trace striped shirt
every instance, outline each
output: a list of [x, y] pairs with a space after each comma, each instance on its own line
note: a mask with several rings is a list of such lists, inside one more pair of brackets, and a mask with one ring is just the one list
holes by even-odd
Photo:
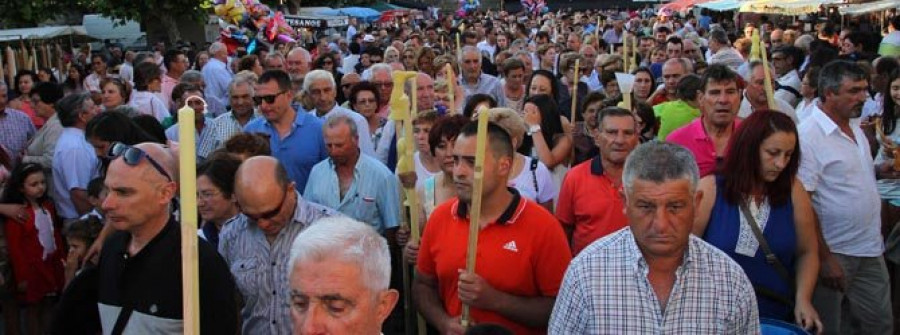
[[695, 236], [691, 236], [683, 261], [676, 271], [676, 278], [666, 305], [661, 308], [648, 277], [649, 269], [629, 227], [597, 241], [586, 248], [573, 260], [567, 271], [550, 319], [549, 334], [760, 334], [760, 326], [755, 295], [751, 284], [740, 267], [725, 254]]
[[24, 151], [28, 142], [35, 134], [36, 130], [28, 115], [21, 111], [10, 108], [6, 108], [0, 111], [0, 144], [7, 149], [12, 154], [14, 163]]
[[[225, 143], [233, 136], [243, 132], [243, 127], [233, 115], [233, 112], [228, 112], [219, 116], [207, 123], [208, 130], [203, 133], [198, 144], [197, 155], [202, 158], [206, 158], [214, 151], [220, 148], [224, 147]], [[259, 116], [254, 112], [250, 117], [247, 122], [248, 123]]]
[[219, 252], [224, 257], [244, 299], [244, 305], [241, 312], [243, 334], [291, 334], [292, 327], [291, 319], [288, 275], [290, 271], [288, 264], [290, 248], [296, 236], [313, 222], [320, 218], [338, 215], [334, 210], [321, 205], [306, 201], [297, 193], [297, 201], [291, 222], [284, 226], [271, 244], [267, 241], [265, 233], [242, 213], [226, 222], [219, 236]]

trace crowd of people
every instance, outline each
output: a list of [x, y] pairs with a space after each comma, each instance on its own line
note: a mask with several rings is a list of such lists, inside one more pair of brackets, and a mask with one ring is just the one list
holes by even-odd
[[[426, 322], [429, 334], [759, 333], [764, 320], [785, 321], [816, 334], [893, 334], [899, 230], [893, 205], [882, 200], [900, 178], [900, 164], [895, 162], [900, 136], [900, 15], [890, 16], [883, 37], [863, 18], [839, 27], [826, 20], [807, 25], [789, 18], [745, 17], [706, 11], [678, 16], [646, 9], [566, 11], [536, 15], [490, 11], [363, 28], [353, 20], [345, 34], [321, 35], [310, 45], [280, 44], [251, 51], [214, 42], [199, 48], [185, 43], [141, 53], [111, 45], [98, 51], [80, 47], [67, 57], [67, 69], [19, 70], [12, 83], [0, 82], [0, 304], [6, 334], [183, 333], [179, 208], [198, 206], [200, 324], [203, 333], [288, 334], [293, 333], [400, 334], [416, 323], [401, 305], [405, 303]], [[196, 129], [197, 204], [179, 202], [178, 125], [188, 121]], [[401, 90], [418, 101], [409, 122], [391, 121], [391, 97]], [[480, 227], [474, 272], [465, 269], [471, 219]], [[415, 146], [414, 173], [396, 171], [405, 154], [397, 143]], [[760, 35], [768, 62], [753, 58], [753, 34]], [[479, 135], [488, 140], [481, 172], [475, 168]], [[479, 134], [475, 117], [488, 112], [487, 134]], [[393, 79], [398, 71], [416, 71], [410, 84]], [[417, 209], [401, 196], [403, 188], [415, 189]], [[480, 217], [469, 217], [474, 197], [480, 197]], [[626, 69], [634, 78], [633, 87], [617, 81]], [[192, 121], [176, 118], [182, 107], [195, 112]], [[400, 127], [412, 127], [413, 139], [403, 139]], [[472, 194], [477, 177], [483, 178], [482, 193]], [[403, 285], [404, 267], [412, 274], [411, 284]], [[470, 320], [461, 320], [464, 305], [470, 307]], [[415, 210], [420, 221], [407, 222]]]

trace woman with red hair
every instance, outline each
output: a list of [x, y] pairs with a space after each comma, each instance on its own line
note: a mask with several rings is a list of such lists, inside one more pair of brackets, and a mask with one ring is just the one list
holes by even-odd
[[718, 172], [701, 180], [699, 187], [703, 195], [694, 224], [693, 233], [725, 252], [742, 267], [756, 290], [760, 317], [795, 322], [807, 329], [822, 330], [821, 321], [811, 302], [819, 267], [813, 208], [808, 194], [796, 178], [800, 159], [800, 149], [796, 127], [793, 121], [783, 113], [767, 111], [757, 111], [744, 120], [731, 138], [724, 163]]

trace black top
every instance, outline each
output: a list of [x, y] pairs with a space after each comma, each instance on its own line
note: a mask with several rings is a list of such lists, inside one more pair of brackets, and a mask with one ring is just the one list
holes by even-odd
[[[122, 308], [131, 308], [133, 311], [124, 332], [153, 333], [168, 333], [183, 320], [182, 289], [181, 235], [179, 225], [173, 217], [156, 237], [134, 256], [128, 254], [126, 250], [132, 236], [126, 232], [116, 232], [104, 243], [98, 268], [98, 302], [101, 321], [107, 331], [111, 331]], [[238, 323], [235, 284], [226, 263], [210, 244], [198, 237], [201, 334], [236, 334]]]

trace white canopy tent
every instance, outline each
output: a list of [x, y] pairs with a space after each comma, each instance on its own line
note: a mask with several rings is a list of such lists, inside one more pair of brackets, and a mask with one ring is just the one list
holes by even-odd
[[872, 2], [857, 4], [853, 4], [837, 8], [841, 15], [859, 15], [874, 12], [887, 10], [895, 8], [900, 8], [900, 1], [894, 0], [881, 0]]
[[19, 40], [44, 39], [48, 39], [63, 36], [73, 35], [88, 36], [83, 26], [48, 26], [46, 27], [41, 27], [14, 29], [0, 30], [0, 42], [5, 42]]

